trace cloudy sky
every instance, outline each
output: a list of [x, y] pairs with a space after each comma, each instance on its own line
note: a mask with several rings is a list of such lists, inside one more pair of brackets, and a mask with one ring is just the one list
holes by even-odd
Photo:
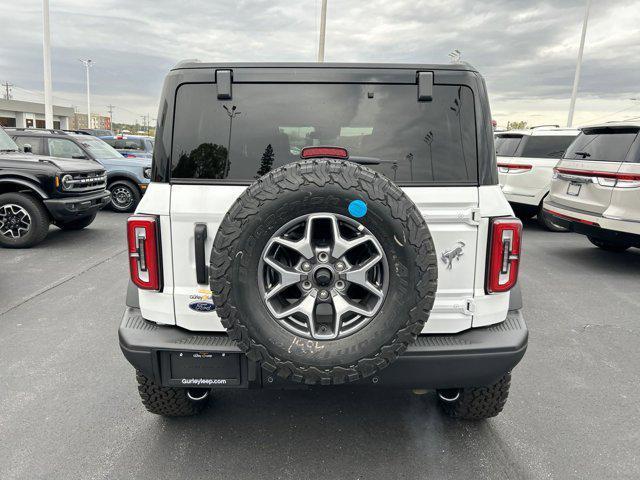
[[[156, 116], [158, 98], [164, 75], [179, 59], [192, 58], [208, 61], [314, 61], [316, 57], [320, 0], [50, 0], [54, 98], [56, 104], [78, 106], [80, 112], [86, 111], [84, 69], [78, 58], [90, 58], [96, 63], [92, 71], [92, 109], [106, 114], [106, 104], [115, 104], [114, 121], [141, 121], [142, 115]], [[325, 60], [340, 62], [361, 61], [447, 63], [450, 50], [460, 49], [463, 59], [477, 67], [487, 79], [494, 118], [502, 125], [508, 120], [526, 120], [530, 124], [565, 123], [586, 0], [507, 0], [487, 2], [472, 0], [329, 0]], [[588, 29], [575, 123], [640, 117], [640, 0], [594, 0]], [[38, 0], [0, 0], [2, 35], [0, 46], [0, 81], [14, 83], [13, 98], [28, 100], [42, 100], [42, 2]]]

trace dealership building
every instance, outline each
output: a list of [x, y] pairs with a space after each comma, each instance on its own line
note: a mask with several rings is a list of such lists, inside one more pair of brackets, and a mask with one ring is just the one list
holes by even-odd
[[[43, 103], [30, 102], [10, 99], [11, 100], [0, 99], [0, 125], [6, 127], [33, 128], [45, 128], [45, 109]], [[74, 113], [74, 108], [53, 105], [53, 118], [54, 128], [59, 129], [69, 129]]]

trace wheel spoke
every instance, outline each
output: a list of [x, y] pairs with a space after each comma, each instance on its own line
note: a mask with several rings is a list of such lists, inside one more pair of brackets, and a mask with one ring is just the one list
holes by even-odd
[[367, 317], [372, 314], [373, 309], [366, 309], [359, 305], [352, 303], [341, 294], [336, 293], [332, 298], [336, 327], [337, 325], [336, 331], [339, 331], [342, 321], [343, 316], [348, 313], [353, 313]]
[[286, 309], [276, 313], [276, 317], [280, 319], [288, 317], [296, 313], [300, 313], [306, 316], [308, 320], [310, 328], [314, 326], [314, 315], [315, 305], [316, 299], [311, 295], [306, 295], [302, 300]]
[[301, 281], [301, 273], [298, 272], [285, 266], [273, 258], [268, 257], [264, 257], [264, 261], [279, 274], [280, 279], [279, 283], [274, 286], [265, 294], [265, 298], [268, 300], [281, 291], [290, 286]]
[[312, 217], [310, 217], [306, 223], [303, 237], [297, 241], [292, 241], [281, 236], [273, 238], [273, 242], [277, 243], [293, 250], [300, 254], [306, 259], [311, 259], [314, 254], [311, 242], [311, 231]]
[[348, 251], [357, 246], [373, 240], [372, 236], [368, 234], [363, 234], [353, 239], [349, 240], [343, 238], [340, 232], [337, 218], [331, 215], [331, 220], [333, 239], [332, 257], [336, 258], [340, 258]]
[[382, 255], [376, 254], [375, 256], [363, 263], [346, 271], [344, 275], [349, 282], [362, 286], [378, 297], [384, 296], [382, 290], [368, 280], [367, 275], [370, 269], [374, 267], [382, 259]]

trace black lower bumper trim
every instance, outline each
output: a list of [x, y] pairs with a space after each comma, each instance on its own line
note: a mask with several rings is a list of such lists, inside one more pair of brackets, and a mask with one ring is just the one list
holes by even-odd
[[640, 248], [640, 235], [617, 231], [603, 228], [598, 225], [594, 225], [574, 220], [567, 216], [559, 216], [546, 209], [544, 213], [553, 219], [553, 222], [573, 232], [604, 241], [616, 243], [625, 243]]
[[65, 222], [90, 215], [97, 212], [108, 204], [110, 200], [110, 193], [107, 189], [91, 194], [74, 196], [65, 198], [51, 199], [44, 200], [45, 205], [51, 215], [56, 221]]
[[[440, 335], [421, 335], [400, 358], [374, 376], [363, 379], [354, 384], [411, 388], [450, 388], [491, 385], [520, 362], [527, 348], [528, 331], [520, 310], [511, 310], [503, 323], [487, 327], [471, 329], [458, 334]], [[157, 325], [142, 318], [140, 309], [127, 306], [119, 330], [120, 346], [126, 358], [134, 367], [163, 385], [184, 385], [196, 379], [206, 382], [201, 373], [205, 371], [215, 371], [215, 366], [199, 368], [195, 365], [192, 373], [181, 366], [179, 377], [171, 373], [171, 362], [176, 353], [199, 358], [206, 357], [205, 353], [224, 354], [226, 379], [212, 378], [210, 385], [215, 388], [245, 388], [249, 386], [279, 387], [296, 385], [262, 373], [253, 362], [249, 362], [236, 345], [226, 334], [201, 333], [188, 331], [177, 327]], [[237, 356], [239, 362], [237, 378], [227, 368], [234, 363], [227, 358]], [[216, 361], [209, 358], [208, 362]]]

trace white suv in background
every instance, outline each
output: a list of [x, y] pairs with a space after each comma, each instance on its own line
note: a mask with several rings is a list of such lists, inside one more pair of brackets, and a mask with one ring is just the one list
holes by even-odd
[[576, 129], [541, 126], [525, 130], [514, 130], [495, 134], [495, 142], [499, 174], [499, 181], [506, 198], [511, 204], [517, 216], [521, 218], [528, 219], [537, 215], [541, 225], [552, 231], [565, 231], [551, 219], [542, 214], [542, 202], [549, 192], [553, 169], [566, 150], [580, 132]]
[[640, 123], [618, 122], [585, 127], [554, 170], [554, 177], [549, 195], [544, 202], [545, 215], [562, 226], [587, 236], [594, 245], [609, 251], [623, 251], [633, 246], [640, 248]]

